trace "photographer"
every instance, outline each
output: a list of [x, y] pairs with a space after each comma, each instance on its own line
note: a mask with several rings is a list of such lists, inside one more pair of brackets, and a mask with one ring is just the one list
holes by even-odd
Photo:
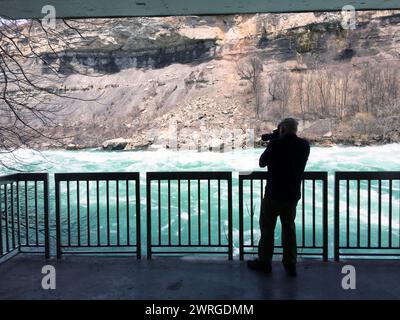
[[297, 137], [298, 121], [292, 118], [285, 118], [279, 125], [277, 130], [272, 134], [262, 136], [262, 138], [270, 140], [269, 144], [261, 156], [259, 162], [260, 167], [268, 167], [269, 175], [261, 207], [260, 218], [260, 226], [261, 236], [258, 247], [258, 259], [252, 260], [247, 262], [249, 268], [269, 273], [273, 270], [271, 264], [274, 248], [274, 232], [278, 215], [282, 225], [283, 264], [289, 276], [296, 276], [296, 261], [297, 255], [295, 221], [297, 201], [301, 198], [300, 190], [302, 177], [310, 151], [310, 144], [305, 140]]

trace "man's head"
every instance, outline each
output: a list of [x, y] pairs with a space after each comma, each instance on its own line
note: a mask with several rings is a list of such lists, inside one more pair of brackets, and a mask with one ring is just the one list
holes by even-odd
[[292, 118], [285, 118], [279, 123], [279, 127], [280, 131], [279, 132], [281, 136], [286, 135], [296, 134], [297, 132], [298, 126], [298, 122], [296, 119]]

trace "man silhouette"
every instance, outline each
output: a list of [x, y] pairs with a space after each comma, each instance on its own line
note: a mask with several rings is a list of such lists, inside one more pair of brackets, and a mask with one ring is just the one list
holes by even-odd
[[262, 201], [260, 213], [260, 226], [261, 236], [258, 246], [258, 258], [247, 262], [249, 268], [270, 273], [272, 269], [271, 263], [273, 255], [274, 245], [274, 234], [277, 218], [279, 215], [282, 226], [283, 264], [289, 276], [296, 276], [296, 266], [297, 252], [295, 223], [296, 209], [297, 203], [301, 196], [300, 188], [303, 174], [310, 151], [310, 144], [305, 140], [297, 137], [298, 121], [292, 118], [286, 118], [279, 123], [279, 137], [270, 141], [266, 149], [261, 156], [259, 160], [260, 167], [268, 167], [269, 174], [264, 197]]

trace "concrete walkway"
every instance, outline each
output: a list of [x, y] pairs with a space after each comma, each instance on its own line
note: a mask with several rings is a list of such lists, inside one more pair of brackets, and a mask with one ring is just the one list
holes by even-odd
[[[239, 261], [230, 261], [212, 258], [156, 258], [150, 261], [124, 257], [119, 258], [103, 257], [84, 257], [68, 256], [59, 261], [53, 260], [46, 262], [43, 258], [23, 255], [19, 255], [0, 265], [0, 300], [7, 299], [241, 299], [400, 299], [400, 261], [392, 261], [354, 260], [346, 262], [323, 262], [312, 260], [304, 260], [299, 262], [297, 278], [287, 278], [279, 261], [274, 262], [273, 274], [265, 275], [247, 269], [245, 262]], [[41, 286], [41, 269], [46, 263], [57, 267], [57, 289], [52, 291], [43, 290]], [[342, 290], [341, 283], [343, 276], [341, 269], [344, 264], [354, 265], [357, 272], [357, 290]]]

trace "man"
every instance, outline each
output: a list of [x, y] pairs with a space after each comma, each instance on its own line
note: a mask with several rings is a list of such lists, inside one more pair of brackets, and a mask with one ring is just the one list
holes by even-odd
[[301, 185], [302, 177], [310, 151], [310, 144], [305, 140], [297, 137], [298, 122], [292, 118], [286, 118], [278, 125], [279, 133], [279, 138], [271, 140], [266, 149], [261, 156], [259, 162], [260, 167], [268, 167], [269, 176], [260, 210], [260, 226], [261, 236], [258, 247], [258, 258], [247, 262], [249, 268], [270, 273], [272, 269], [271, 263], [273, 255], [274, 245], [274, 234], [277, 218], [279, 215], [282, 226], [283, 264], [289, 276], [296, 276], [296, 265], [297, 253], [295, 223], [296, 209], [297, 203], [301, 196]]

